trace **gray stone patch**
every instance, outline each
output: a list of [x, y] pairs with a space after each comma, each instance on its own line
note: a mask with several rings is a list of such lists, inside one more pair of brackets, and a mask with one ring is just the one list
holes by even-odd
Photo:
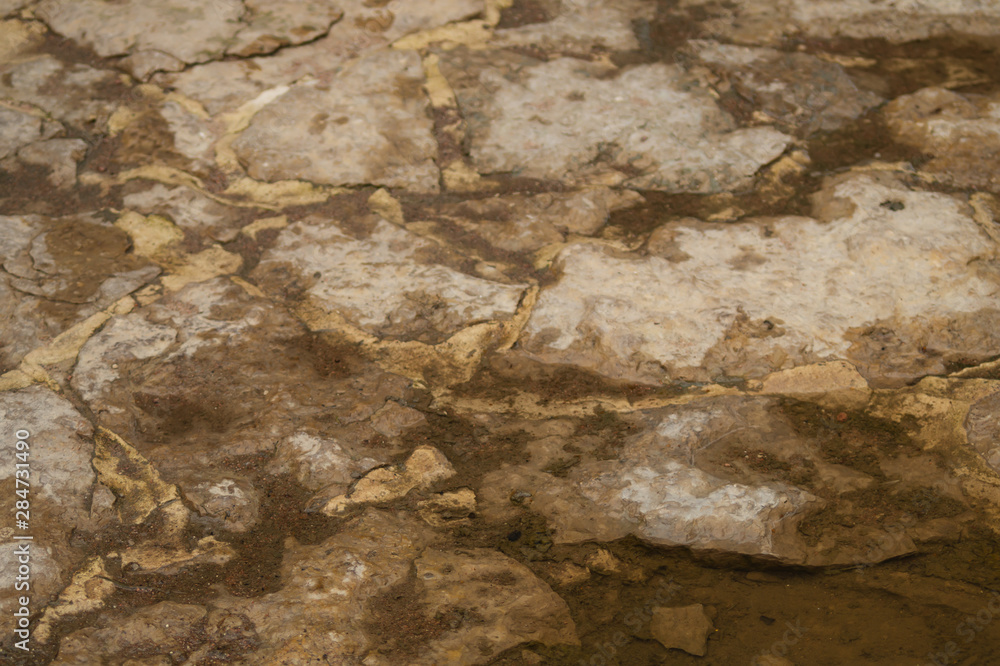
[[364, 58], [347, 67], [327, 86], [315, 82], [298, 84], [256, 114], [248, 127], [232, 145], [252, 177], [265, 180], [300, 179], [331, 185], [375, 184], [421, 192], [437, 192], [439, 174], [435, 161], [437, 146], [427, 114], [428, 103], [422, 90], [423, 76], [419, 55], [408, 51], [388, 51]]

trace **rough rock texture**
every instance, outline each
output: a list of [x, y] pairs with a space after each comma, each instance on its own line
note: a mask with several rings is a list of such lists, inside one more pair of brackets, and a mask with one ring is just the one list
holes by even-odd
[[330, 515], [342, 513], [354, 505], [383, 504], [406, 496], [411, 490], [430, 487], [436, 483], [454, 476], [455, 470], [441, 452], [428, 445], [416, 448], [408, 459], [397, 468], [379, 467], [369, 472], [358, 480], [347, 494], [332, 498], [320, 508], [321, 512]]
[[19, 148], [40, 138], [42, 129], [42, 119], [30, 114], [10, 109], [0, 108], [0, 159], [16, 153]]
[[[880, 38], [895, 42], [924, 39], [951, 33], [994, 34], [1000, 22], [1000, 10], [990, 3], [979, 0], [952, 0], [948, 2], [928, 2], [924, 0], [901, 0], [888, 6], [878, 0], [752, 0], [735, 7], [734, 18], [723, 28], [724, 33], [746, 39], [777, 41], [782, 34], [789, 35], [799, 32], [821, 37]], [[684, 0], [688, 7], [702, 4], [697, 0]]]
[[[85, 530], [89, 524], [90, 498], [96, 476], [90, 465], [94, 445], [87, 440], [93, 428], [66, 399], [45, 388], [34, 386], [18, 391], [0, 393], [0, 427], [5, 435], [0, 445], [0, 453], [7, 462], [0, 474], [0, 483], [7, 491], [0, 502], [0, 509], [11, 519], [4, 527], [0, 575], [10, 582], [0, 593], [0, 634], [7, 636], [16, 625], [13, 613], [19, 606], [16, 600], [26, 592], [15, 590], [19, 564], [15, 549], [27, 543], [29, 547], [29, 595], [36, 607], [52, 599], [62, 586], [63, 580], [81, 560], [81, 552], [73, 547], [70, 537], [74, 530]], [[27, 529], [14, 528], [15, 512], [26, 507]], [[28, 430], [27, 447], [18, 448], [15, 433]], [[36, 536], [37, 541], [14, 541], [11, 536]], [[29, 491], [22, 495], [15, 494], [16, 490]], [[20, 508], [16, 502], [26, 502]]]
[[530, 196], [518, 195], [499, 196], [435, 207], [426, 211], [426, 216], [449, 221], [475, 234], [501, 250], [517, 252], [538, 250], [546, 245], [562, 242], [568, 234], [592, 235], [607, 222], [610, 213], [642, 202], [642, 196], [630, 191], [615, 191], [608, 188], [591, 188], [567, 193], [544, 193]]
[[[508, 463], [484, 478], [479, 512], [495, 519], [507, 516], [520, 503], [547, 517], [554, 543], [612, 541], [633, 535], [652, 543], [687, 546], [698, 550], [747, 554], [810, 565], [877, 561], [917, 551], [916, 541], [931, 533], [950, 534], [969, 517], [954, 476], [936, 467], [932, 453], [921, 453], [921, 445], [939, 436], [932, 422], [915, 432], [900, 425], [919, 419], [950, 419], [968, 409], [968, 402], [922, 404], [923, 398], [900, 398], [877, 409], [829, 413], [819, 406], [790, 399], [719, 396], [686, 404], [623, 415], [597, 413], [586, 427], [569, 428], [557, 422], [530, 424], [529, 461]], [[891, 496], [899, 504], [893, 520], [864, 518], [867, 496]], [[871, 412], [893, 413], [898, 420], [873, 418]], [[831, 423], [839, 424], [835, 435], [826, 430]]]
[[1000, 167], [1000, 102], [996, 96], [963, 95], [941, 88], [927, 88], [895, 99], [884, 110], [888, 124], [897, 141], [933, 157], [921, 166], [921, 170], [931, 174], [935, 179], [953, 186], [983, 188], [997, 191], [1000, 187], [997, 174]]
[[542, 293], [525, 331], [523, 346], [531, 355], [547, 361], [579, 364], [611, 376], [649, 382], [673, 378], [704, 380], [719, 376], [758, 377], [769, 371], [846, 355], [871, 382], [890, 383], [944, 370], [946, 358], [988, 358], [997, 347], [993, 323], [1000, 315], [993, 297], [999, 277], [977, 258], [994, 255], [995, 247], [981, 231], [960, 198], [911, 190], [891, 180], [856, 175], [830, 185], [818, 199], [817, 214], [824, 219], [784, 218], [719, 227], [678, 221], [658, 232], [669, 236], [677, 256], [667, 258], [629, 254], [590, 244], [570, 244], [555, 261], [560, 280]]
[[[113, 3], [100, 0], [84, 0], [72, 2], [61, 0], [43, 0], [36, 9], [39, 16], [57, 32], [92, 48], [101, 56], [131, 56], [135, 59], [131, 68], [141, 77], [153, 69], [180, 70], [186, 64], [202, 62], [221, 56], [240, 27], [240, 20], [246, 9], [240, 0], [212, 0], [208, 2], [193, 2], [186, 0], [126, 1]], [[152, 58], [157, 58], [152, 66], [145, 64]]]
[[489, 657], [520, 643], [537, 642], [548, 645], [578, 643], [574, 624], [565, 602], [526, 567], [495, 551], [484, 549], [449, 551], [427, 549], [415, 562], [416, 576], [428, 616], [455, 611], [475, 618], [476, 626], [446, 633], [430, 642], [427, 653], [415, 663], [434, 664], [445, 661], [456, 664], [486, 664]]
[[667, 648], [676, 648], [697, 656], [705, 656], [707, 637], [714, 629], [701, 603], [690, 606], [678, 607], [662, 607], [654, 610], [650, 628], [653, 637]]
[[[697, 659], [712, 664], [994, 663], [1000, 641], [1000, 428], [1000, 256], [1000, 187], [996, 184], [1000, 11], [982, 0], [676, 0], [0, 0], [0, 427], [1, 579], [0, 664], [121, 665], [653, 664]], [[13, 537], [31, 530], [30, 655], [13, 646], [14, 581], [24, 574]], [[20, 428], [31, 432], [27, 453], [13, 439]]]
[[651, 436], [635, 438], [610, 460], [555, 457], [554, 447], [536, 445], [531, 463], [497, 472], [488, 477], [489, 498], [501, 502], [516, 492], [530, 493], [532, 508], [549, 518], [556, 542], [609, 541], [633, 534], [655, 543], [795, 558], [792, 550], [772, 540], [779, 525], [815, 500], [812, 496], [785, 484], [739, 483], [696, 467], [696, 455], [720, 443], [730, 435], [757, 428], [752, 417], [743, 416], [744, 408], [719, 405], [683, 415], [664, 415]]
[[[82, 320], [113, 304], [117, 300], [140, 288], [159, 274], [160, 270], [146, 261], [129, 253], [128, 238], [118, 229], [90, 215], [75, 215], [58, 218], [30, 215], [0, 217], [0, 246], [3, 250], [3, 272], [0, 276], [0, 311], [7, 321], [18, 322], [17, 326], [5, 327], [0, 333], [0, 366], [9, 369], [17, 366], [27, 353], [54, 338]], [[42, 298], [57, 303], [56, 307], [41, 308]]]
[[442, 70], [450, 78], [469, 126], [470, 154], [477, 169], [485, 173], [510, 172], [520, 176], [579, 182], [602, 172], [597, 163], [605, 164], [603, 171], [619, 170], [627, 186], [676, 192], [715, 192], [743, 187], [760, 167], [781, 155], [791, 137], [766, 127], [740, 129], [705, 90], [685, 80], [680, 68], [663, 65], [642, 65], [615, 72], [565, 57], [526, 67], [505, 78], [503, 70], [458, 52], [444, 63]]
[[181, 229], [196, 233], [203, 233], [213, 239], [222, 242], [232, 241], [239, 232], [238, 212], [186, 187], [167, 187], [158, 183], [144, 190], [126, 194], [122, 199], [127, 208], [146, 214], [154, 214], [167, 218]]
[[642, 2], [610, 2], [606, 0], [555, 0], [538, 3], [543, 20], [530, 22], [516, 27], [504, 27], [502, 21], [496, 33], [496, 43], [507, 47], [516, 46], [541, 48], [570, 53], [583, 53], [595, 48], [629, 50], [639, 48], [639, 43], [632, 27], [635, 20], [649, 18], [652, 13], [652, 7]]
[[421, 93], [422, 73], [417, 53], [390, 51], [365, 58], [347, 67], [328, 85], [318, 85], [314, 82], [297, 85], [256, 114], [248, 127], [233, 144], [237, 154], [246, 162], [250, 176], [266, 180], [299, 179], [335, 185], [376, 184], [432, 193], [438, 189], [438, 172], [434, 161], [436, 145], [431, 132], [432, 124], [426, 116], [427, 102]]
[[[315, 77], [322, 83], [329, 84], [341, 66], [359, 56], [384, 50], [392, 42], [408, 34], [468, 18], [482, 11], [483, 5], [475, 0], [390, 0], [386, 2], [370, 2], [366, 0], [342, 0], [332, 5], [344, 12], [344, 16], [331, 27], [327, 35], [316, 41], [295, 49], [282, 50], [270, 56], [210, 63], [193, 67], [181, 73], [159, 75], [154, 82], [175, 87], [186, 95], [199, 101], [213, 115], [227, 109], [233, 109], [257, 97], [260, 93], [278, 86], [290, 84], [307, 76]], [[297, 7], [302, 3], [290, 3]]]
[[53, 139], [46, 141], [37, 142], [22, 147], [17, 153], [17, 158], [26, 164], [46, 167], [48, 171], [48, 180], [56, 187], [62, 188], [75, 185], [77, 181], [77, 165], [85, 156], [87, 146], [85, 142], [79, 139]]
[[281, 292], [294, 282], [321, 310], [337, 313], [355, 325], [376, 335], [436, 340], [483, 320], [509, 317], [514, 313], [523, 289], [522, 285], [503, 284], [470, 276], [433, 261], [433, 244], [380, 218], [370, 219], [368, 233], [356, 239], [332, 222], [313, 218], [297, 223], [282, 231], [277, 243], [263, 256], [253, 275], [269, 293]]
[[691, 40], [688, 45], [694, 59], [724, 78], [727, 85], [726, 98], [729, 103], [749, 114], [756, 113], [755, 119], [773, 122], [780, 130], [805, 136], [817, 131], [830, 131], [857, 117], [884, 100], [873, 93], [860, 90], [840, 65], [804, 53], [787, 53], [772, 49], [722, 44], [708, 40]]
[[[257, 518], [259, 498], [242, 475], [211, 464], [217, 456], [243, 456], [271, 450], [273, 442], [297, 433], [303, 418], [335, 407], [344, 420], [326, 425], [320, 434], [339, 440], [347, 455], [364, 460], [372, 455], [367, 444], [379, 434], [365, 421], [406, 385], [400, 378], [370, 372], [331, 380], [354, 363], [340, 363], [322, 343], [311, 341], [284, 311], [221, 277], [210, 282], [193, 284], [174, 295], [127, 315], [114, 318], [82, 347], [72, 384], [107, 426], [124, 433], [138, 432], [134, 442], [171, 482], [176, 482], [207, 520], [223, 520], [226, 529], [242, 531]], [[323, 448], [297, 447], [294, 466], [305, 485], [326, 486], [351, 470], [330, 470]], [[219, 400], [220, 385], [242, 376], [241, 405], [230, 405]], [[235, 368], [239, 349], [253, 350], [260, 361], [252, 372]], [[209, 448], [202, 429], [208, 427], [213, 444]], [[144, 387], [138, 392], [133, 387], [140, 376]]]
[[88, 130], [103, 127], [113, 108], [109, 93], [118, 81], [117, 77], [112, 71], [97, 69], [81, 63], [67, 64], [49, 55], [40, 55], [35, 57], [19, 58], [0, 63], [0, 96], [9, 100], [38, 107], [55, 119]]
[[343, 12], [335, 3], [324, 0], [301, 2], [290, 0], [248, 0], [244, 3], [251, 15], [249, 19], [244, 19], [248, 26], [239, 30], [227, 50], [229, 55], [248, 56], [270, 53], [284, 46], [301, 44], [315, 39], [326, 33], [332, 24], [343, 16]]
[[1000, 472], [1000, 420], [997, 416], [1000, 411], [1000, 393], [995, 393], [977, 401], [969, 411], [964, 424], [968, 437], [968, 441], [993, 469]]

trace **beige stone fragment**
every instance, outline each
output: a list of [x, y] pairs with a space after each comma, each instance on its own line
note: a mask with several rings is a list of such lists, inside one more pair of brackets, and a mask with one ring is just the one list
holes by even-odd
[[259, 232], [271, 229], [282, 229], [288, 225], [288, 220], [286, 215], [271, 217], [261, 218], [241, 229], [241, 233], [246, 235], [255, 240]]
[[803, 400], [815, 401], [825, 405], [859, 408], [866, 404], [871, 394], [871, 390], [867, 382], [854, 366], [845, 361], [832, 361], [818, 364], [797, 367], [773, 373], [765, 377], [759, 384], [759, 391], [764, 394], [775, 394], [791, 396]]
[[111, 581], [103, 559], [99, 557], [92, 557], [87, 560], [74, 575], [70, 583], [50, 606], [45, 609], [33, 633], [33, 638], [41, 644], [47, 644], [54, 625], [63, 618], [97, 610], [103, 607], [105, 602], [115, 591], [115, 586]]
[[707, 637], [715, 630], [701, 603], [683, 607], [659, 607], [654, 609], [650, 627], [653, 637], [668, 649], [675, 648], [697, 656], [704, 656], [707, 648]]
[[334, 515], [344, 512], [353, 505], [388, 502], [403, 497], [412, 490], [418, 488], [425, 488], [454, 475], [455, 471], [444, 455], [434, 447], [422, 446], [416, 449], [403, 464], [392, 467], [381, 467], [373, 470], [360, 479], [348, 493], [329, 500], [319, 511], [328, 515]]
[[418, 503], [418, 515], [431, 526], [436, 527], [469, 523], [469, 516], [476, 510], [476, 501], [475, 494], [470, 488], [463, 488], [456, 491], [441, 493], [432, 496], [428, 499]]

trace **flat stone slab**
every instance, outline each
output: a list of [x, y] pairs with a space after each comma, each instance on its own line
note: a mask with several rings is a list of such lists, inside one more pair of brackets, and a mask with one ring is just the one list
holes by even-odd
[[614, 174], [628, 187], [676, 192], [722, 192], [745, 186], [756, 171], [782, 154], [792, 138], [770, 127], [738, 128], [732, 118], [719, 107], [707, 88], [686, 76], [680, 68], [663, 64], [643, 65], [619, 70], [570, 58], [502, 67], [490, 65], [490, 56], [454, 54], [443, 60], [442, 71], [455, 88], [460, 109], [467, 122], [471, 159], [480, 173], [508, 173], [518, 176], [577, 183]]
[[920, 165], [921, 171], [946, 184], [963, 188], [981, 188], [997, 191], [1000, 186], [1000, 98], [996, 95], [964, 95], [942, 88], [924, 88], [914, 93], [896, 98], [882, 110], [895, 140], [933, 158]]
[[785, 52], [775, 49], [724, 44], [710, 40], [690, 40], [685, 49], [694, 62], [704, 65], [724, 78], [730, 87], [723, 96], [730, 104], [743, 107], [746, 113], [770, 119], [783, 131], [805, 136], [817, 131], [830, 131], [857, 117], [883, 101], [877, 94], [859, 88], [841, 65], [805, 53]]
[[515, 312], [525, 285], [504, 284], [468, 275], [432, 260], [435, 244], [377, 217], [367, 237], [354, 238], [332, 222], [311, 218], [292, 225], [282, 231], [275, 245], [264, 254], [253, 275], [267, 291], [277, 293], [296, 281], [305, 288], [304, 295], [324, 310], [337, 313], [364, 330], [375, 335], [436, 342], [472, 324], [491, 320], [508, 319]]
[[437, 146], [427, 112], [428, 104], [422, 90], [423, 74], [419, 56], [413, 51], [386, 51], [360, 60], [343, 70], [330, 85], [306, 83], [296, 85], [258, 112], [233, 145], [252, 177], [265, 180], [301, 179], [329, 185], [352, 185], [375, 184], [421, 192], [437, 192], [439, 174], [435, 161]]
[[[210, 62], [190, 67], [181, 72], [162, 72], [152, 80], [159, 85], [173, 88], [198, 101], [213, 115], [225, 110], [232, 110], [263, 92], [281, 85], [288, 85], [308, 76], [328, 84], [343, 65], [358, 57], [386, 49], [391, 43], [411, 33], [469, 18], [483, 11], [482, 0], [394, 0], [374, 2], [367, 0], [337, 0], [332, 6], [344, 14], [320, 38], [292, 49], [282, 49], [272, 54], [242, 59]], [[302, 2], [291, 0], [286, 4], [297, 15], [301, 10]], [[251, 25], [238, 35], [236, 42], [255, 27]], [[323, 0], [324, 12], [330, 12], [329, 3]], [[241, 49], [235, 45], [229, 49]]]
[[592, 244], [572, 244], [560, 253], [554, 267], [561, 278], [541, 293], [520, 344], [531, 356], [548, 362], [576, 364], [613, 377], [648, 382], [676, 380], [705, 381], [724, 376], [749, 378], [802, 364], [838, 358], [850, 359], [870, 382], [889, 385], [945, 370], [948, 359], [984, 360], [994, 355], [1000, 340], [996, 273], [981, 268], [980, 260], [996, 250], [961, 198], [910, 189], [890, 179], [858, 174], [826, 188], [817, 198], [820, 219], [793, 217], [716, 226], [692, 220], [668, 224], [655, 232], [647, 256]]

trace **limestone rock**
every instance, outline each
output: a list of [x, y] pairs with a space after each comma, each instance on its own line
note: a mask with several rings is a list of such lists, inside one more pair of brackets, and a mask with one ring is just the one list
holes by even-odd
[[436, 342], [471, 324], [486, 320], [509, 318], [515, 311], [524, 286], [493, 282], [470, 276], [434, 262], [431, 258], [434, 244], [381, 219], [377, 219], [363, 238], [353, 238], [335, 224], [314, 218], [308, 218], [283, 230], [274, 246], [265, 253], [252, 275], [269, 292], [277, 292], [293, 281], [301, 287], [316, 306], [327, 312], [335, 312], [363, 330], [381, 336], [412, 338]]
[[41, 141], [27, 145], [18, 150], [17, 156], [23, 163], [48, 167], [49, 171], [48, 178], [53, 185], [60, 188], [74, 186], [77, 181], [77, 164], [82, 160], [86, 153], [86, 143], [79, 139], [53, 139], [46, 141]]
[[611, 2], [607, 0], [558, 0], [550, 3], [538, 3], [541, 7], [550, 6], [548, 20], [506, 28], [502, 27], [496, 31], [494, 43], [507, 47], [517, 46], [538, 48], [555, 51], [585, 53], [596, 47], [614, 50], [633, 50], [639, 47], [632, 25], [634, 20], [651, 18], [651, 7], [642, 2]]
[[40, 138], [42, 129], [42, 119], [30, 114], [7, 108], [0, 108], [0, 159], [16, 153], [19, 148]]
[[116, 91], [121, 91], [118, 75], [113, 71], [97, 69], [80, 63], [67, 64], [49, 55], [42, 55], [26, 58], [17, 58], [7, 62], [0, 62], [0, 94], [3, 98], [39, 107], [55, 119], [87, 131], [102, 131], [115, 106]]
[[246, 0], [245, 5], [252, 15], [245, 21], [250, 24], [237, 33], [227, 51], [230, 55], [249, 56], [270, 53], [284, 46], [295, 45], [314, 40], [327, 32], [332, 24], [343, 16], [343, 11], [334, 3], [328, 0], [312, 0], [304, 3], [291, 0]]
[[367, 635], [358, 623], [359, 615], [375, 597], [405, 579], [427, 542], [426, 526], [369, 508], [360, 516], [348, 522], [338, 534], [316, 545], [301, 545], [291, 539], [287, 540], [281, 566], [282, 588], [276, 592], [253, 599], [234, 599], [226, 605], [230, 611], [246, 618], [254, 626], [262, 644], [254, 658], [265, 663], [305, 661], [325, 653], [360, 657], [368, 650], [383, 643], [386, 637]]
[[944, 373], [945, 358], [987, 358], [1000, 341], [994, 339], [1000, 314], [992, 297], [1000, 276], [976, 262], [996, 250], [960, 200], [946, 195], [912, 190], [893, 181], [853, 175], [829, 187], [825, 193], [846, 207], [828, 221], [792, 217], [718, 227], [682, 221], [668, 226], [680, 257], [673, 261], [655, 256], [640, 257], [591, 244], [570, 244], [556, 259], [559, 281], [542, 291], [521, 339], [526, 352], [546, 362], [572, 363], [615, 377], [648, 382], [682, 379], [705, 381], [720, 376], [754, 378], [773, 371], [829, 359], [846, 358], [874, 385], [896, 384], [926, 374]]
[[128, 193], [122, 199], [126, 207], [144, 214], [156, 214], [167, 218], [181, 229], [206, 235], [220, 242], [230, 242], [239, 234], [239, 226], [236, 220], [238, 213], [231, 208], [223, 205], [189, 188], [183, 187], [169, 187], [156, 183], [143, 190]]
[[1000, 156], [1000, 116], [997, 112], [999, 98], [995, 96], [964, 95], [941, 88], [925, 88], [912, 94], [899, 97], [888, 104], [883, 111], [896, 141], [934, 157], [919, 168], [942, 182], [961, 188], [984, 188], [996, 191], [1000, 188]]
[[591, 578], [591, 571], [586, 567], [582, 567], [571, 562], [564, 562], [559, 564], [546, 567], [548, 575], [555, 581], [556, 585], [568, 587], [582, 583]]
[[872, 393], [866, 381], [854, 367], [842, 360], [779, 371], [766, 376], [760, 383], [759, 391], [764, 394], [776, 394], [814, 401], [824, 405], [833, 406], [864, 407]]
[[395, 468], [381, 467], [374, 469], [361, 478], [347, 494], [332, 498], [323, 505], [320, 511], [331, 516], [343, 512], [353, 505], [388, 502], [404, 496], [413, 489], [430, 487], [437, 482], [449, 478], [455, 474], [455, 470], [441, 452], [431, 446], [421, 446], [416, 449], [403, 464]]
[[690, 40], [686, 47], [695, 59], [726, 79], [732, 87], [726, 98], [735, 104], [743, 103], [746, 114], [762, 113], [773, 120], [781, 131], [807, 136], [817, 131], [831, 131], [884, 101], [873, 93], [859, 89], [840, 65], [803, 53], [789, 53], [771, 49], [722, 44], [708, 40]]
[[639, 203], [644, 199], [636, 193], [627, 190], [618, 192], [601, 186], [567, 193], [545, 193], [534, 195], [513, 195], [499, 196], [431, 207], [421, 212], [424, 217], [448, 220], [481, 237], [499, 249], [516, 252], [536, 250], [549, 244], [562, 242], [569, 233], [588, 235], [595, 233], [607, 222], [610, 213]]
[[1000, 391], [976, 401], [970, 409], [964, 423], [969, 443], [986, 461], [993, 469], [1000, 473], [1000, 421], [997, 417], [1000, 412]]
[[387, 51], [361, 59], [347, 67], [328, 85], [299, 83], [258, 112], [233, 145], [252, 177], [265, 180], [300, 179], [332, 185], [352, 185], [375, 184], [423, 192], [437, 192], [439, 175], [434, 160], [437, 148], [427, 116], [427, 102], [421, 90], [423, 75], [419, 57], [414, 51]]
[[[782, 35], [805, 34], [818, 37], [880, 38], [897, 43], [956, 33], [983, 35], [994, 34], [1000, 24], [1000, 10], [994, 5], [976, 0], [957, 0], [941, 3], [918, 0], [900, 0], [889, 7], [877, 0], [753, 0], [740, 4], [730, 19], [720, 26], [720, 34], [743, 41], [779, 41]], [[685, 0], [684, 5], [701, 5], [700, 0]]]
[[523, 565], [493, 550], [475, 549], [453, 551], [428, 549], [415, 562], [417, 579], [425, 605], [425, 613], [432, 617], [447, 610], [462, 609], [464, 615], [477, 618], [475, 622], [463, 622], [456, 630], [448, 631], [432, 640], [416, 663], [423, 664], [449, 663], [460, 664], [486, 664], [490, 657], [518, 644], [532, 641], [550, 645], [580, 643], [566, 603]]
[[[327, 86], [344, 64], [364, 55], [386, 50], [389, 44], [410, 33], [469, 18], [483, 11], [482, 0], [393, 0], [374, 2], [367, 0], [339, 0], [332, 6], [343, 11], [344, 17], [332, 25], [325, 36], [292, 49], [284, 49], [267, 56], [207, 63], [189, 68], [179, 74], [161, 74], [153, 79], [158, 85], [172, 87], [201, 103], [213, 116], [224, 110], [231, 110], [257, 97], [261, 93], [311, 76]], [[328, 3], [324, 0], [320, 16], [329, 15]], [[279, 3], [289, 8], [302, 6], [301, 2]], [[252, 25], [245, 30], [253, 31], [257, 29]]]
[[468, 523], [476, 508], [476, 501], [475, 494], [470, 488], [463, 488], [456, 491], [440, 493], [431, 496], [426, 500], [418, 502], [418, 515], [431, 526], [438, 527], [464, 524]]
[[705, 656], [707, 637], [715, 630], [701, 603], [689, 606], [679, 607], [659, 607], [653, 610], [653, 616], [650, 626], [650, 630], [654, 638], [667, 648], [676, 648], [697, 656]]
[[[290, 474], [313, 491], [323, 488], [334, 494], [346, 492], [353, 478], [384, 462], [387, 451], [377, 449], [378, 434], [367, 421], [391, 396], [398, 399], [408, 382], [348, 356], [342, 357], [321, 342], [306, 337], [300, 324], [279, 306], [222, 278], [191, 285], [129, 314], [113, 318], [81, 348], [71, 382], [106, 427], [134, 434], [130, 441], [169, 483], [174, 484], [200, 511], [198, 523], [239, 533], [257, 521], [261, 490], [217, 462], [221, 459], [243, 459], [277, 451], [268, 469], [276, 474]], [[244, 351], [256, 360], [252, 368], [246, 367]]]
[[260, 502], [259, 493], [249, 481], [239, 478], [210, 478], [200, 484], [188, 482], [184, 496], [192, 504], [199, 515], [192, 518], [193, 521], [235, 532], [245, 532], [257, 523], [259, 518]]
[[284, 439], [278, 444], [275, 457], [270, 466], [272, 470], [278, 473], [291, 471], [299, 482], [307, 489], [315, 491], [325, 488], [339, 494], [346, 493], [352, 482], [369, 471], [385, 463], [384, 461], [368, 457], [360, 457], [352, 453], [350, 444], [330, 438], [322, 438], [304, 432], [300, 432]]
[[769, 127], [737, 128], [732, 118], [720, 109], [706, 88], [686, 79], [679, 68], [665, 64], [641, 65], [618, 71], [566, 57], [513, 69], [506, 77], [502, 67], [457, 50], [442, 61], [442, 71], [451, 82], [467, 124], [471, 158], [480, 173], [510, 173], [525, 177], [553, 179], [572, 184], [616, 172], [625, 186], [674, 192], [719, 192], [743, 187], [760, 167], [779, 156], [792, 138]]
[[[37, 14], [56, 32], [92, 48], [102, 57], [149, 54], [164, 54], [181, 63], [196, 63], [219, 57], [225, 52], [226, 45], [238, 31], [246, 7], [238, 0], [214, 0], [204, 3], [187, 0], [157, 0], [153, 1], [129, 0], [111, 3], [100, 0], [43, 0], [36, 9]], [[148, 68], [143, 68], [138, 74], [148, 74]]]
[[[64, 578], [80, 560], [80, 554], [70, 547], [70, 534], [87, 525], [89, 497], [96, 478], [90, 463], [94, 445], [86, 439], [92, 434], [92, 427], [65, 398], [40, 385], [19, 390], [0, 393], [0, 427], [6, 435], [0, 443], [0, 451], [7, 463], [0, 472], [0, 480], [9, 490], [0, 501], [0, 509], [11, 518], [3, 530], [0, 572], [11, 584], [0, 590], [0, 636], [8, 636], [14, 627], [17, 598], [25, 593], [16, 591], [13, 582], [17, 578], [18, 558], [14, 550], [25, 543], [29, 546], [31, 598], [33, 612], [52, 599], [64, 583]], [[15, 529], [14, 521], [17, 501], [28, 502], [28, 529]], [[28, 431], [27, 448], [18, 449], [16, 434], [23, 430]], [[35, 541], [14, 541], [11, 536], [32, 535]], [[25, 488], [29, 491], [24, 499], [14, 492]], [[28, 485], [16, 485], [16, 476]], [[17, 457], [18, 452], [27, 454], [22, 460]], [[28, 467], [16, 467], [18, 462]]]
[[207, 614], [206, 609], [200, 606], [167, 601], [148, 607], [139, 609], [122, 621], [112, 623], [107, 621], [75, 632], [60, 642], [59, 655], [53, 663], [68, 666], [72, 664], [85, 664], [97, 654], [118, 655], [131, 651], [148, 649], [148, 645], [153, 645], [164, 651], [183, 652], [187, 642], [196, 633], [198, 624]]

